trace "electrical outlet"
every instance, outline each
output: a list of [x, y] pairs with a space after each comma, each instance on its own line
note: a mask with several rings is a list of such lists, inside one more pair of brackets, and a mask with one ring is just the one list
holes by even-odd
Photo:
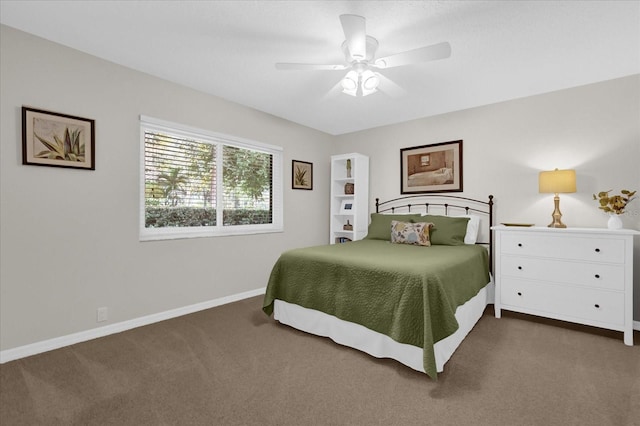
[[106, 307], [102, 307], [97, 309], [97, 322], [102, 322], [107, 321], [108, 317], [108, 308]]

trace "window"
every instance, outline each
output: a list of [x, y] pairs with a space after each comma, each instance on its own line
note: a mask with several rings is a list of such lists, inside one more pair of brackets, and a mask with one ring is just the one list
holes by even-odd
[[141, 187], [140, 240], [148, 240], [261, 233], [282, 231], [282, 148], [189, 127], [141, 116]]

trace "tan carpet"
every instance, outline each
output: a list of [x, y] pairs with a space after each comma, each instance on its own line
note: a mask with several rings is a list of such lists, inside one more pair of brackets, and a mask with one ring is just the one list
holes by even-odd
[[622, 342], [622, 334], [508, 313], [500, 320], [493, 318], [491, 306], [451, 359], [437, 382], [391, 360], [379, 360], [326, 339], [309, 335], [276, 323], [261, 312], [261, 296], [216, 308], [1, 365], [0, 370], [0, 425], [13, 425], [443, 425], [640, 425], [640, 332], [635, 335], [636, 347], [626, 347]]

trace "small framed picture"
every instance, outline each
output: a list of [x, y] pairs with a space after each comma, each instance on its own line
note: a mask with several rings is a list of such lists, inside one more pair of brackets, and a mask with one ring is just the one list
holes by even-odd
[[95, 170], [95, 120], [47, 111], [29, 108], [22, 106], [22, 164], [74, 168]]
[[343, 200], [341, 204], [340, 213], [341, 214], [352, 214], [353, 210], [353, 200]]
[[292, 160], [292, 189], [313, 190], [313, 164], [309, 162], [300, 161], [296, 160]]

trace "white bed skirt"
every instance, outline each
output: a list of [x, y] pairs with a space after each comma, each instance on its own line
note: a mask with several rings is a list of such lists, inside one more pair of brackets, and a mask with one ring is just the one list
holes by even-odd
[[[345, 321], [331, 315], [322, 312], [279, 300], [274, 300], [274, 319], [280, 322], [305, 332], [324, 337], [328, 337], [337, 343], [362, 351], [378, 358], [391, 358], [413, 369], [424, 373], [422, 348], [407, 344], [399, 343], [387, 336], [369, 329], [361, 325]], [[456, 310], [455, 316], [459, 324], [458, 330], [453, 334], [435, 344], [434, 348], [437, 372], [442, 372], [445, 364], [482, 315], [487, 305], [493, 303], [494, 291], [493, 281], [480, 290], [478, 294]]]

